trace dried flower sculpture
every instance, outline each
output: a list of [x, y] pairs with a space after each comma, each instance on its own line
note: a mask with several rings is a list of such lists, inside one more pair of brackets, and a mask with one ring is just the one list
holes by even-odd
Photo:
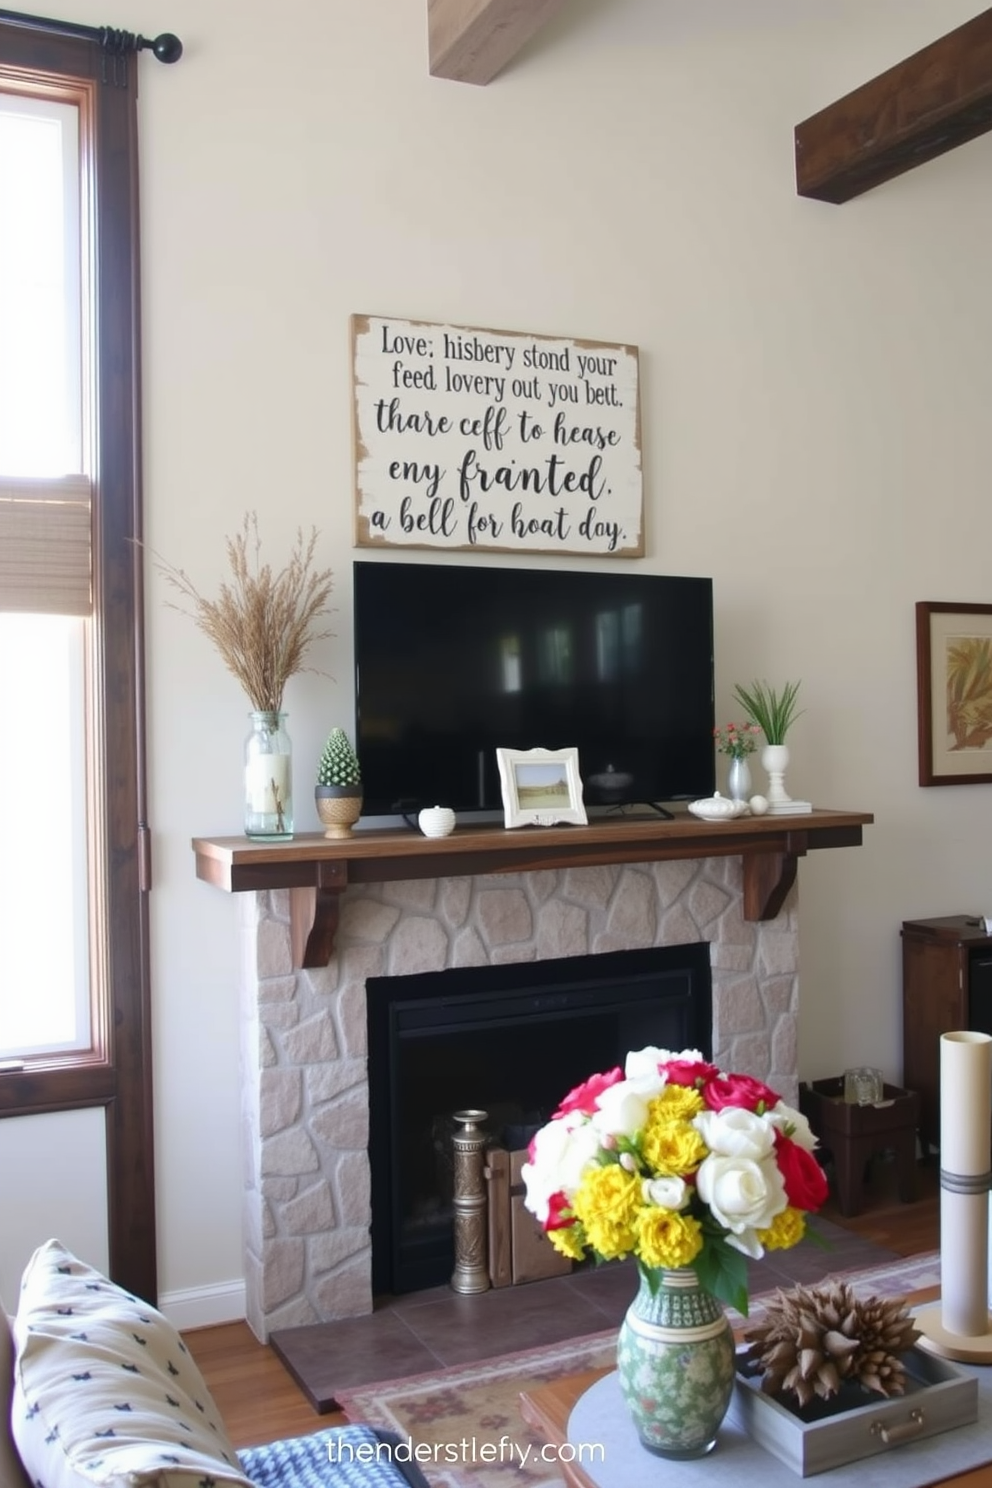
[[789, 1291], [779, 1291], [769, 1302], [763, 1319], [746, 1330], [744, 1338], [751, 1345], [746, 1356], [763, 1370], [761, 1389], [766, 1394], [794, 1393], [801, 1408], [817, 1397], [828, 1400], [848, 1381], [885, 1396], [900, 1395], [905, 1392], [905, 1367], [900, 1357], [921, 1335], [912, 1320], [905, 1299], [868, 1298], [860, 1301], [847, 1284], [837, 1281], [814, 1287], [797, 1286]]
[[314, 528], [306, 542], [300, 528], [287, 565], [274, 574], [269, 564], [261, 562], [256, 513], [246, 514], [239, 534], [227, 540], [227, 555], [233, 583], [222, 583], [217, 600], [204, 599], [185, 572], [156, 557], [156, 567], [192, 606], [191, 610], [179, 605], [174, 606], [190, 616], [205, 635], [214, 642], [227, 669], [237, 678], [256, 712], [280, 712], [284, 688], [288, 678], [304, 669], [304, 656], [314, 641], [330, 637], [334, 632], [313, 630], [316, 617], [329, 613], [327, 601], [332, 589], [332, 570], [312, 571], [318, 533]]

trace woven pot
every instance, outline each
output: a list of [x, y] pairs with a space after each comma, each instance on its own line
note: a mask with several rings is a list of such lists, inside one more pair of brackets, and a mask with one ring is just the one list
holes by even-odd
[[327, 838], [342, 838], [352, 835], [352, 826], [360, 817], [363, 801], [363, 787], [359, 784], [351, 786], [325, 786], [319, 785], [315, 787], [315, 803], [319, 818], [325, 829], [324, 834]]

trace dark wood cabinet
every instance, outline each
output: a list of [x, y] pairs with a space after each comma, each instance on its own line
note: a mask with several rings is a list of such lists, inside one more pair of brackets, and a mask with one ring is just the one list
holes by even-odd
[[901, 931], [903, 951], [903, 1086], [920, 1094], [919, 1132], [924, 1154], [939, 1147], [939, 1094], [940, 1036], [947, 1031], [972, 1029], [991, 1033], [989, 1014], [992, 1003], [989, 974], [992, 969], [992, 940], [978, 916], [959, 915], [903, 922]]

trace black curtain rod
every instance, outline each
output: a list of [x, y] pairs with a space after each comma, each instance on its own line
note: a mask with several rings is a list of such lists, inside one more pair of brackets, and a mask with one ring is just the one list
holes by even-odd
[[183, 47], [179, 38], [171, 33], [162, 33], [153, 40], [114, 28], [89, 26], [0, 9], [0, 21], [42, 29], [95, 41], [106, 51], [117, 56], [149, 48], [158, 60], [165, 63], [175, 63], [182, 55]]

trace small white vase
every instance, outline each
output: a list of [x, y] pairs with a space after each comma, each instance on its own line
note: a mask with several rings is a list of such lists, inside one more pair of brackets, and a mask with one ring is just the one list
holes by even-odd
[[425, 808], [418, 813], [418, 825], [425, 836], [431, 838], [439, 838], [449, 835], [454, 829], [456, 822], [455, 813], [449, 808], [436, 805], [431, 808]]
[[749, 767], [746, 758], [736, 758], [732, 757], [729, 764], [727, 784], [728, 794], [732, 800], [748, 802], [752, 792], [752, 781]]
[[777, 807], [789, 804], [791, 800], [784, 787], [784, 774], [788, 766], [790, 757], [788, 747], [783, 744], [766, 744], [761, 751], [761, 763], [769, 778], [769, 784], [767, 795], [769, 810], [774, 812]]

